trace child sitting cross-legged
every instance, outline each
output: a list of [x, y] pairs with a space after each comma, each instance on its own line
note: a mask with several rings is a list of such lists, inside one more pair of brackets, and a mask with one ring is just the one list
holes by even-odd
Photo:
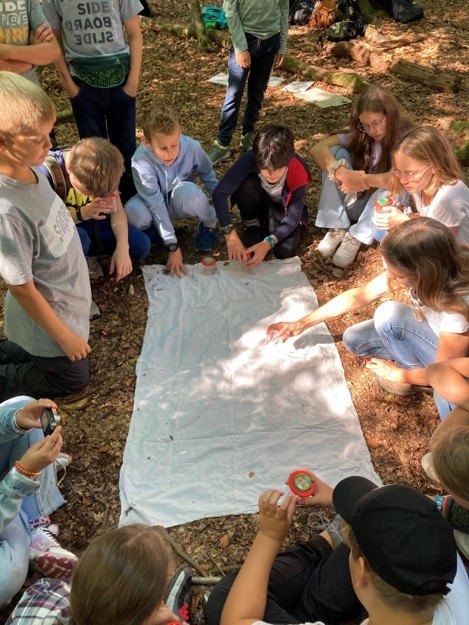
[[106, 139], [95, 137], [81, 140], [69, 150], [52, 150], [41, 168], [55, 191], [62, 197], [77, 227], [85, 256], [111, 255], [110, 273], [115, 275], [118, 281], [132, 272], [131, 258], [137, 260], [145, 258], [149, 253], [151, 245], [149, 238], [136, 228], [127, 224], [127, 218], [117, 191], [124, 168], [123, 158], [119, 150]]
[[153, 241], [163, 243], [168, 249], [169, 254], [167, 264], [170, 274], [180, 277], [186, 273], [181, 249], [178, 243], [172, 221], [191, 217], [199, 218], [199, 227], [195, 239], [195, 250], [203, 252], [210, 251], [216, 240], [216, 214], [205, 193], [194, 181], [197, 176], [203, 183], [208, 194], [211, 195], [217, 184], [217, 179], [211, 162], [198, 141], [182, 134], [178, 118], [171, 109], [157, 107], [148, 113], [143, 124], [143, 142], [136, 151], [132, 159], [132, 170], [137, 194], [126, 203], [125, 207], [129, 223], [148, 234]]

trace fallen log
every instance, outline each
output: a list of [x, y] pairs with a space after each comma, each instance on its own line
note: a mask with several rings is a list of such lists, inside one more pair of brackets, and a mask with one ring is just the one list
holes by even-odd
[[62, 111], [57, 111], [56, 118], [56, 123], [59, 124], [63, 123], [72, 119], [73, 119], [73, 112], [71, 108], [69, 108]]
[[390, 70], [392, 73], [411, 81], [424, 85], [436, 91], [449, 92], [455, 92], [459, 91], [461, 80], [459, 76], [446, 72], [442, 72], [438, 70], [413, 63], [399, 59], [399, 60], [391, 65]]

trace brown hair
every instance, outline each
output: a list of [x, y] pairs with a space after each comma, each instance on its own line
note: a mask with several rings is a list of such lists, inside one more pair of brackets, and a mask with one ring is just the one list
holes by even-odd
[[457, 245], [452, 234], [446, 226], [436, 220], [426, 217], [406, 221], [391, 230], [381, 243], [379, 249], [384, 259], [397, 268], [414, 277], [416, 293], [422, 304], [436, 310], [459, 313], [469, 319], [469, 308], [464, 298], [469, 294], [469, 248]]
[[[391, 167], [391, 154], [402, 135], [412, 124], [403, 114], [402, 108], [392, 93], [381, 86], [375, 85], [370, 87], [357, 99], [350, 115], [348, 127], [345, 132], [351, 133], [351, 139], [347, 147], [352, 157], [354, 169], [377, 173], [388, 172]], [[365, 112], [382, 113], [386, 118], [386, 133], [381, 143], [382, 147], [381, 157], [372, 169], [371, 165], [372, 150], [374, 141], [366, 132], [361, 132], [358, 126], [360, 122], [359, 116]]]
[[11, 72], [1, 71], [0, 76], [0, 100], [1, 104], [0, 127], [0, 133], [14, 135], [35, 133], [39, 124], [49, 121], [54, 122], [56, 114], [54, 104], [49, 97], [39, 86], [19, 75]]
[[[433, 611], [442, 600], [444, 596], [443, 594], [413, 595], [403, 593], [392, 586], [378, 575], [371, 567], [365, 557], [359, 545], [355, 535], [350, 525], [343, 520], [341, 531], [345, 544], [350, 548], [353, 559], [356, 560], [363, 558], [373, 586], [384, 604], [393, 609], [400, 612], [406, 612], [410, 614], [416, 614], [428, 611]], [[432, 583], [428, 582], [430, 592]]]
[[143, 132], [146, 140], [151, 141], [155, 134], [170, 135], [176, 132], [180, 129], [180, 123], [177, 114], [171, 109], [167, 107], [155, 107], [145, 114], [142, 126]]
[[396, 152], [401, 151], [407, 156], [417, 160], [432, 167], [434, 173], [425, 190], [426, 194], [433, 196], [441, 186], [448, 184], [453, 185], [463, 178], [462, 171], [457, 161], [453, 148], [444, 134], [436, 128], [429, 126], [422, 126], [410, 130], [403, 136], [395, 147], [393, 155], [393, 165]]
[[165, 598], [168, 581], [169, 553], [165, 539], [157, 528], [134, 523], [111, 531], [92, 541], [81, 557], [72, 580], [70, 601], [73, 625], [140, 625], [155, 610], [161, 605]]
[[72, 173], [89, 193], [90, 195], [98, 197], [105, 197], [117, 190], [124, 170], [124, 159], [119, 150], [106, 139], [95, 137], [80, 140], [70, 151], [67, 160], [67, 164]]
[[256, 161], [257, 166], [261, 169], [277, 170], [289, 164], [294, 155], [294, 136], [292, 131], [288, 127], [270, 125], [263, 128], [255, 137], [252, 148]]
[[469, 426], [460, 425], [454, 428], [437, 437], [431, 445], [432, 460], [434, 468], [440, 481], [445, 487], [456, 495], [468, 501], [469, 499]]

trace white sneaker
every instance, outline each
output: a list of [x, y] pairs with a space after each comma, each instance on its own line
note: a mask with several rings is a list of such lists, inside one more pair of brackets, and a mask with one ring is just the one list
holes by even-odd
[[347, 232], [344, 237], [332, 259], [332, 263], [336, 266], [342, 268], [346, 268], [352, 264], [356, 256], [361, 245], [361, 242]]
[[62, 548], [52, 533], [46, 528], [40, 527], [31, 531], [30, 559], [32, 567], [46, 577], [69, 579], [77, 563], [78, 559], [76, 555]]
[[331, 256], [344, 238], [347, 232], [345, 229], [330, 229], [325, 236], [321, 241], [317, 247], [317, 250], [322, 257], [325, 258]]

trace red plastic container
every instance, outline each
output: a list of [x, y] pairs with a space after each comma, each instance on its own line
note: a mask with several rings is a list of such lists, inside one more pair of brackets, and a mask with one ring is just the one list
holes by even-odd
[[312, 472], [305, 468], [301, 468], [292, 472], [286, 482], [292, 493], [300, 497], [304, 498], [312, 496], [315, 492], [317, 488], [317, 484], [315, 480]]
[[202, 268], [202, 272], [206, 275], [213, 275], [216, 269], [217, 262], [215, 258], [211, 256], [204, 256], [201, 261]]
[[379, 213], [385, 213], [390, 212], [390, 208], [387, 207], [392, 207], [394, 204], [393, 199], [390, 197], [380, 197], [382, 198], [377, 198], [374, 203], [374, 209]]

